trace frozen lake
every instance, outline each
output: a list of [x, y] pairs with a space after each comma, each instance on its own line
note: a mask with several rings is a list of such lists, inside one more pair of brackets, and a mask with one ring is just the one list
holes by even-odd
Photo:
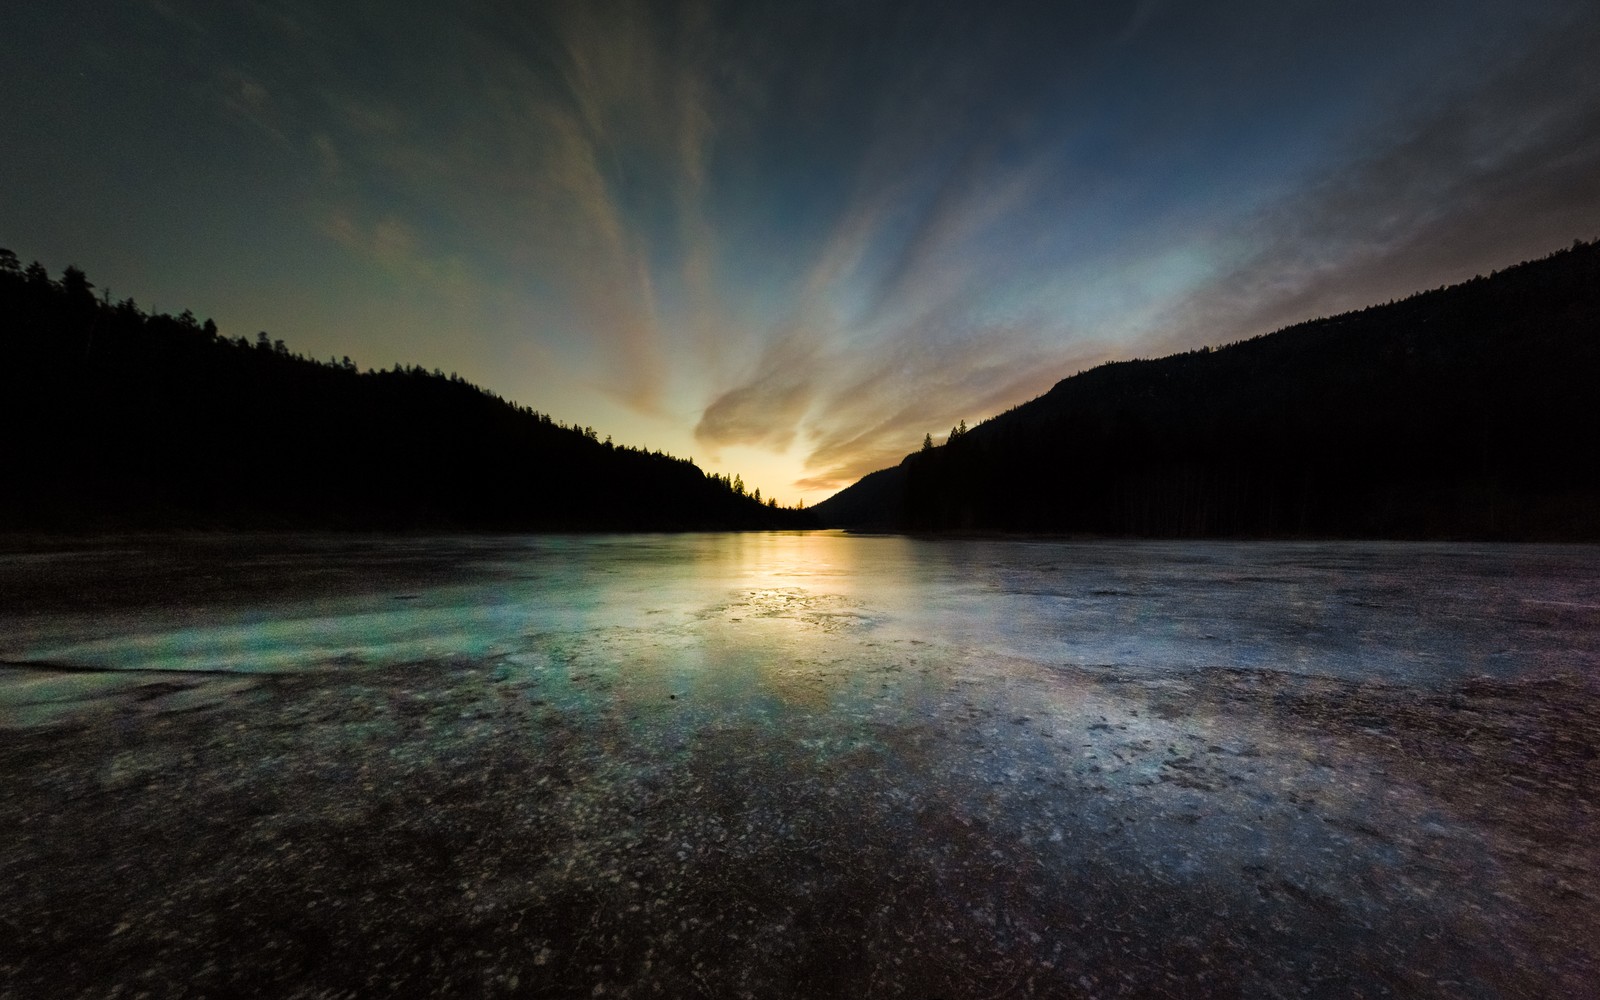
[[700, 658], [747, 646], [757, 655], [836, 654], [853, 642], [922, 642], [962, 655], [994, 654], [1038, 663], [1173, 674], [1220, 666], [1432, 686], [1481, 675], [1502, 679], [1596, 672], [1600, 648], [1600, 549], [1580, 547], [1367, 543], [1235, 543], [948, 541], [814, 532], [488, 539], [191, 541], [0, 557], [0, 593], [6, 596], [0, 659], [115, 668], [262, 672], [403, 663], [441, 657], [547, 657], [552, 639], [633, 639], [646, 649], [697, 646]]
[[0, 823], [20, 833], [0, 854], [14, 884], [0, 918], [35, 930], [17, 959], [0, 960], [0, 990], [101, 993], [112, 980], [237, 991], [239, 962], [251, 964], [263, 993], [446, 990], [536, 995], [814, 996], [1579, 995], [1600, 977], [1600, 881], [1593, 849], [1600, 727], [1600, 550], [1590, 547], [1364, 543], [1225, 543], [932, 540], [813, 532], [721, 535], [399, 539], [263, 538], [142, 539], [0, 553]]

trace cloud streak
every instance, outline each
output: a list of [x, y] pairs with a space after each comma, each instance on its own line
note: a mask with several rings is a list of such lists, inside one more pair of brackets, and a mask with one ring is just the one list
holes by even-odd
[[810, 338], [797, 331], [769, 346], [760, 360], [755, 374], [739, 385], [720, 394], [705, 407], [694, 432], [696, 439], [714, 448], [736, 445], [758, 446], [779, 452], [788, 450], [814, 400], [818, 384], [824, 380], [829, 367]]
[[[1578, 0], [1512, 5], [1485, 0], [1300, 4], [1235, 0], [1202, 6], [1147, 0], [1102, 3], [702, 0], [334, 6], [309, 0], [141, 0], [67, 31], [56, 5], [23, 5], [0, 41], [0, 73], [29, 131], [1, 135], [0, 190], [31, 194], [0, 209], [63, 244], [131, 205], [145, 210], [121, 256], [142, 261], [152, 228], [190, 257], [171, 264], [172, 289], [217, 272], [215, 247], [228, 247], [234, 270], [328, 297], [317, 315], [353, 320], [336, 352], [388, 357], [391, 345], [436, 344], [441, 367], [490, 373], [489, 387], [628, 440], [701, 455], [711, 466], [761, 457], [811, 500], [914, 449], [925, 434], [995, 414], [1100, 360], [1214, 343], [1490, 269], [1600, 231], [1600, 14]], [[203, 213], [182, 200], [197, 184], [219, 192]], [[117, 164], [97, 167], [108, 135], [116, 136]], [[244, 282], [216, 278], [215, 296]]]
[[1265, 332], [1299, 320], [1362, 306], [1548, 252], [1570, 239], [1600, 234], [1600, 72], [1591, 56], [1600, 41], [1600, 13], [1577, 9], [1534, 41], [1516, 60], [1484, 76], [1442, 88], [1421, 107], [1397, 113], [1361, 132], [1338, 162], [1260, 213], [1243, 220], [1228, 241], [1248, 248], [1225, 274], [1168, 313], [1168, 346], [1188, 346]]

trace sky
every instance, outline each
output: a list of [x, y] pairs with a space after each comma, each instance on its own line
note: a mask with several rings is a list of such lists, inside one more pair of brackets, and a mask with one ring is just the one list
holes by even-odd
[[710, 472], [735, 472], [782, 503], [815, 502], [934, 438], [1003, 411], [1100, 362], [1226, 343], [1497, 269], [1600, 234], [1600, 10], [1592, 1], [1128, 0], [963, 3], [809, 0], [379, 3], [366, 0], [55, 0], [0, 5], [0, 244], [57, 272], [74, 263], [113, 298], [214, 319], [229, 337], [265, 330], [307, 356], [437, 368], [620, 442], [690, 457]]

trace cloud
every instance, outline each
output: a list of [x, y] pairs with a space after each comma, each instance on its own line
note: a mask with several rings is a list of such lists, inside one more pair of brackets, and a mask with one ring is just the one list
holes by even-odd
[[[1507, 252], [1539, 255], [1575, 237], [1600, 234], [1600, 67], [1589, 54], [1600, 49], [1600, 13], [1577, 11], [1510, 60], [1503, 54], [1435, 84], [1431, 92], [1359, 131], [1337, 167], [1326, 168], [1243, 221], [1199, 211], [1139, 234], [1123, 221], [1114, 266], [1106, 245], [1063, 277], [1056, 318], [1047, 313], [1049, 273], [1027, 258], [1025, 236], [1046, 231], [1029, 217], [1073, 218], [1076, 207], [1056, 193], [1071, 166], [1045, 151], [1032, 160], [988, 155], [982, 144], [922, 172], [937, 179], [919, 191], [904, 180], [868, 186], [832, 253], [831, 281], [871, 278], [870, 316], [888, 332], [878, 339], [855, 335], [814, 380], [815, 399], [799, 430], [808, 447], [800, 490], [834, 490], [913, 451], [926, 431], [940, 432], [962, 417], [970, 423], [1040, 394], [1061, 378], [1117, 356], [1152, 354], [1259, 333], [1325, 312], [1355, 307], [1509, 263]], [[995, 324], [975, 302], [1015, 276], [1020, 319]], [[1157, 5], [1134, 12], [1128, 35], [1145, 29]], [[1102, 328], [1073, 321], [1105, 315]], [[981, 144], [982, 129], [965, 131]]]
[[[971, 298], [974, 284], [993, 283], [993, 275], [1008, 264], [984, 243], [987, 237], [1003, 228], [1010, 232], [1009, 248], [1016, 249], [1016, 234], [1029, 228], [1027, 216], [1037, 211], [1040, 192], [1053, 165], [1050, 157], [1039, 156], [1019, 166], [1003, 167], [996, 163], [991, 145], [977, 141], [943, 171], [931, 196], [911, 213], [914, 220], [897, 246], [890, 251], [874, 284], [865, 322], [900, 309], [927, 309], [932, 301], [954, 303]], [[880, 208], [879, 216], [891, 214]]]
[[[932, 3], [747, 4], [725, 0], [505, 3], [374, 8], [296, 0], [144, 0], [207, 71], [229, 112], [298, 154], [262, 159], [296, 174], [292, 192], [324, 234], [361, 260], [441, 298], [484, 296], [482, 339], [539, 345], [542, 369], [526, 378], [586, 406], [596, 394], [672, 424], [677, 440], [717, 448], [756, 447], [791, 457], [804, 490], [833, 489], [916, 448], [924, 435], [1004, 410], [1096, 360], [1230, 339], [1504, 263], [1508, 248], [1531, 255], [1600, 230], [1600, 127], [1596, 16], [1573, 2], [1567, 24], [1505, 68], [1514, 31], [1467, 60], [1440, 29], [1445, 4], [1363, 6], [1366, 15], [1250, 0], [1199, 10], [1161, 0], [1082, 5]], [[1514, 20], [1482, 0], [1451, 20], [1463, 39]], [[1361, 131], [1360, 91], [1407, 106]], [[1441, 68], [1428, 95], [1407, 84], [1406, 60]], [[1327, 156], [1334, 127], [1357, 134], [1336, 161]]]
[[575, 119], [547, 111], [539, 131], [546, 144], [545, 157], [530, 176], [538, 221], [560, 235], [559, 242], [544, 244], [538, 249], [540, 264], [558, 273], [573, 308], [574, 319], [608, 365], [606, 386], [626, 404], [647, 412], [658, 403], [663, 371], [649, 250], [641, 236], [633, 231], [601, 164], [602, 153], [593, 136]]
[[[522, 335], [567, 344], [570, 374], [640, 412], [658, 412], [671, 368], [661, 306], [663, 267], [672, 267], [671, 282], [697, 282], [704, 326], [716, 325], [713, 233], [700, 212], [716, 121], [708, 75], [714, 40], [695, 4], [682, 5], [669, 19], [648, 3], [555, 3], [523, 8], [497, 6], [446, 14], [398, 10], [377, 23], [288, 3], [280, 11], [244, 0], [257, 28], [282, 44], [265, 46], [255, 73], [226, 69], [222, 89], [230, 111], [294, 147], [325, 187], [306, 200], [320, 213], [320, 228], [344, 247], [421, 280], [451, 279], [460, 269], [488, 275], [546, 300], [514, 311], [538, 323]], [[673, 206], [677, 217], [668, 227], [646, 217], [662, 203]]]
[[312, 140], [322, 175], [326, 178], [335, 178], [343, 171], [343, 162], [336, 145], [330, 137], [324, 133], [318, 133]]
[[295, 145], [290, 135], [293, 126], [290, 118], [278, 104], [264, 84], [236, 68], [228, 68], [221, 73], [216, 83], [218, 100], [230, 114], [250, 124], [280, 144], [287, 146]]
[[[1060, 378], [1064, 368], [1093, 350], [1018, 301], [1004, 303], [1013, 318], [1003, 323], [983, 314], [1007, 280], [995, 276], [1029, 270], [1027, 243], [1016, 238], [1045, 224], [1036, 215], [1058, 153], [1019, 157], [1006, 149], [1007, 115], [984, 117], [965, 92], [946, 92], [938, 52], [926, 52], [910, 67], [898, 61], [893, 70], [929, 88], [923, 95], [904, 83], [874, 93], [872, 140], [855, 150], [848, 197], [810, 253], [789, 255], [802, 264], [785, 305], [793, 319], [769, 328], [778, 331], [751, 368], [708, 398], [695, 431], [697, 440], [709, 444], [747, 444], [784, 452], [801, 442], [806, 474], [794, 484], [805, 491], [834, 490], [914, 449], [927, 431], [942, 431], [962, 418], [978, 420], [1043, 390]], [[1011, 101], [1007, 111], [1021, 114], [1027, 101]], [[746, 339], [764, 335], [759, 327], [742, 331]]]
[[818, 382], [827, 369], [813, 338], [798, 330], [772, 344], [764, 353], [753, 377], [719, 395], [706, 406], [694, 431], [695, 439], [710, 446], [747, 445], [764, 447], [779, 453], [787, 450], [795, 438], [800, 423], [814, 400]]
[[475, 286], [466, 263], [458, 258], [428, 252], [423, 238], [413, 226], [397, 216], [387, 215], [365, 223], [347, 211], [336, 210], [327, 214], [320, 227], [323, 234], [340, 246], [381, 267], [393, 275], [411, 282], [423, 282], [437, 290], [453, 290], [458, 298], [474, 293]]
[[496, 233], [551, 288], [559, 289], [568, 329], [594, 348], [599, 388], [638, 412], [659, 413], [674, 354], [684, 349], [683, 330], [664, 321], [665, 295], [691, 299], [700, 329], [722, 326], [714, 289], [715, 234], [702, 215], [708, 160], [718, 117], [707, 78], [715, 44], [702, 5], [683, 4], [670, 19], [644, 3], [607, 4], [564, 3], [522, 19], [505, 16], [475, 30], [470, 40], [483, 71], [470, 85], [482, 110], [466, 131], [484, 175], [498, 178], [506, 197], [486, 210], [501, 217], [485, 220], [484, 229]]
[[1600, 234], [1600, 65], [1591, 57], [1600, 45], [1600, 13], [1580, 9], [1499, 69], [1480, 79], [1450, 81], [1417, 108], [1392, 116], [1364, 132], [1340, 164], [1248, 220], [1223, 242], [1249, 247], [1219, 279], [1171, 310], [1165, 344], [1181, 347], [1262, 333], [1301, 320], [1363, 306], [1543, 254], [1571, 239]]
[[1083, 342], [1059, 332], [1051, 335], [1034, 326], [937, 329], [931, 320], [901, 328], [886, 346], [844, 358], [839, 370], [852, 374], [828, 387], [805, 430], [810, 446], [805, 459], [806, 476], [794, 484], [805, 492], [838, 489], [873, 470], [894, 464], [920, 444], [925, 432], [939, 438], [961, 419], [973, 424], [1043, 392], [1067, 374], [1108, 358], [1105, 346]]
[[[313, 32], [294, 4], [285, 19], [256, 19], [298, 45], [317, 38], [315, 94], [300, 93], [302, 120], [285, 129], [327, 185], [325, 234], [394, 273], [436, 283], [458, 271], [524, 281], [544, 297], [519, 311], [529, 337], [565, 342], [570, 374], [642, 413], [667, 413], [669, 386], [711, 377], [693, 436], [711, 447], [749, 445], [782, 452], [802, 443], [819, 463], [838, 466], [852, 449], [904, 450], [898, 439], [956, 412], [973, 416], [1017, 377], [979, 364], [979, 384], [936, 377], [899, 332], [960, 300], [1004, 260], [979, 244], [1029, 209], [1050, 163], [1008, 156], [1003, 148], [1013, 117], [1046, 98], [1014, 86], [1004, 90], [1005, 113], [994, 115], [988, 84], [1012, 71], [995, 58], [1008, 33], [952, 4], [913, 18], [891, 6], [869, 5], [829, 19], [777, 7], [746, 11], [711, 2], [676, 4], [669, 16], [653, 4], [560, 2], [530, 7], [486, 7], [443, 18], [397, 13], [366, 38], [358, 19], [321, 15]], [[824, 240], [729, 259], [728, 215], [711, 212], [728, 192], [729, 170], [796, 169], [773, 158], [789, 148], [816, 162], [821, 188], [793, 210], [816, 209]], [[837, 395], [841, 378], [888, 364], [869, 391], [897, 401], [881, 410]], [[865, 432], [844, 434], [833, 417], [813, 412], [823, 399], [831, 413], [860, 413]], [[767, 188], [752, 212], [787, 210], [786, 191]], [[1036, 358], [978, 335], [998, 362]], [[429, 48], [453, 59], [409, 59], [425, 28]], [[295, 85], [265, 72], [262, 89]], [[961, 55], [970, 40], [984, 51]]]

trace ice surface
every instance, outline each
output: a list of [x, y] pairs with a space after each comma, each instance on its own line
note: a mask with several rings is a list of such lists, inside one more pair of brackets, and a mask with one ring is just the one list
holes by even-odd
[[1041, 996], [1579, 996], [1600, 978], [1600, 819], [1599, 562], [1595, 548], [1469, 545], [954, 541], [799, 533], [622, 537], [129, 540], [95, 549], [0, 555], [0, 827], [12, 832], [0, 858], [13, 890], [0, 899], [0, 924], [28, 930], [0, 965], [0, 993], [105, 996], [112, 985], [233, 995]]
[[1236, 543], [949, 541], [816, 532], [412, 540], [358, 545], [312, 538], [258, 552], [245, 543], [198, 542], [178, 556], [159, 543], [44, 561], [38, 554], [0, 556], [0, 582], [32, 604], [0, 619], [0, 660], [129, 669], [265, 672], [401, 663], [457, 656], [544, 655], [553, 636], [627, 635], [647, 648], [660, 643], [742, 644], [751, 621], [790, 622], [807, 643], [919, 640], [952, 649], [1022, 658], [1036, 663], [1179, 673], [1216, 666], [1266, 668], [1298, 674], [1431, 685], [1484, 674], [1498, 678], [1594, 671], [1600, 655], [1600, 561], [1594, 548], [1376, 543]]

